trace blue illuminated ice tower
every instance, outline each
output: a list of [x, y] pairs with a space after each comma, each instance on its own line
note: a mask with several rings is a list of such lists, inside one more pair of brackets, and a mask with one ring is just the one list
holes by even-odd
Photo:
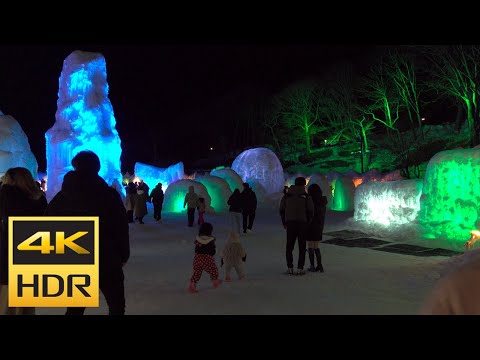
[[59, 79], [59, 88], [57, 104], [56, 122], [46, 133], [46, 150], [48, 185], [47, 196], [49, 200], [60, 190], [65, 173], [73, 169], [71, 165], [71, 159], [79, 152], [83, 150], [91, 150], [99, 156], [101, 163], [101, 168], [99, 174], [109, 185], [115, 184], [120, 191], [124, 191], [121, 186], [122, 178], [120, 167], [121, 143], [118, 133], [115, 127], [116, 123], [112, 105], [108, 97], [108, 87], [106, 71], [106, 62], [103, 54], [80, 51], [73, 51], [64, 61], [62, 72]]

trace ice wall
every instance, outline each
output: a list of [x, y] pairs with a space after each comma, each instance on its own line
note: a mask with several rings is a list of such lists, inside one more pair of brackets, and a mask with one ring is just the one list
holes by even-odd
[[469, 231], [480, 228], [480, 149], [460, 149], [443, 151], [432, 157], [427, 166], [423, 186], [423, 194], [420, 200], [420, 211], [418, 219], [426, 238], [440, 239], [453, 247], [462, 247], [464, 242], [470, 239]]
[[168, 212], [174, 212], [178, 213], [187, 211], [183, 208], [185, 196], [188, 192], [190, 186], [194, 186], [195, 191], [199, 197], [205, 198], [206, 210], [208, 212], [214, 212], [210, 205], [211, 203], [211, 198], [208, 193], [207, 188], [202, 184], [198, 182], [193, 180], [183, 179], [184, 180], [179, 180], [170, 184], [164, 194], [163, 211]]
[[228, 212], [229, 208], [227, 202], [232, 193], [231, 189], [226, 181], [220, 177], [208, 175], [201, 176], [197, 176], [194, 180], [199, 182], [205, 186], [211, 198], [211, 206], [215, 212]]
[[267, 194], [282, 191], [284, 184], [284, 172], [281, 164], [274, 152], [266, 148], [253, 148], [245, 151], [238, 155], [232, 165], [232, 169], [238, 173], [243, 180], [251, 185], [256, 182], [261, 185], [266, 193]]
[[[51, 199], [60, 189], [65, 173], [72, 169], [71, 160], [77, 153], [83, 150], [91, 150], [97, 154], [101, 162], [101, 168], [99, 174], [109, 184], [122, 184], [122, 176], [120, 170], [121, 142], [115, 126], [116, 122], [112, 105], [108, 97], [109, 87], [107, 82], [106, 61], [102, 54], [81, 51], [77, 51], [71, 53], [64, 61], [59, 83], [56, 118], [55, 124], [46, 132], [46, 149], [48, 181], [47, 199]], [[124, 191], [122, 186], [119, 191]]]
[[232, 192], [236, 189], [243, 190], [243, 183], [242, 179], [233, 169], [227, 168], [223, 168], [219, 169], [215, 169], [210, 172], [210, 175], [219, 177], [224, 179], [228, 184]]
[[164, 191], [168, 188], [169, 184], [179, 180], [183, 179], [184, 175], [184, 165], [182, 162], [172, 165], [167, 168], [160, 168], [142, 163], [137, 162], [134, 169], [135, 175], [141, 179], [152, 189], [160, 182]]
[[354, 221], [365, 221], [374, 225], [381, 224], [379, 225], [404, 224], [416, 221], [420, 207], [420, 197], [422, 193], [423, 181], [418, 179], [413, 180], [402, 180], [387, 182], [369, 182], [359, 185], [356, 189], [354, 199]]
[[16, 119], [9, 115], [4, 115], [0, 110], [0, 176], [3, 176], [8, 169], [12, 167], [23, 167], [28, 169], [32, 174], [34, 180], [37, 180], [38, 163], [34, 155], [31, 151], [28, 139], [22, 128]]

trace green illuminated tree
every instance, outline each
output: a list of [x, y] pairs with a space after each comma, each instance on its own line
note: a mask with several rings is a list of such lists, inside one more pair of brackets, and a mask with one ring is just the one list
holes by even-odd
[[274, 139], [276, 135], [278, 142], [278, 128], [285, 130], [290, 142], [302, 141], [305, 146], [306, 152], [310, 154], [316, 151], [312, 146], [312, 137], [326, 130], [324, 122], [322, 118], [322, 91], [316, 83], [310, 81], [295, 84], [287, 89], [282, 93], [274, 98], [273, 113], [267, 117], [264, 126], [272, 132]]
[[422, 123], [422, 117], [420, 111], [419, 101], [420, 91], [417, 82], [417, 77], [413, 59], [404, 55], [398, 53], [394, 53], [389, 56], [389, 77], [393, 83], [402, 102], [408, 114], [408, 117], [412, 126], [412, 131], [415, 139], [417, 140], [418, 136], [416, 128], [419, 128], [420, 136], [423, 140]]
[[388, 65], [382, 62], [372, 68], [369, 75], [365, 78], [364, 83], [363, 93], [369, 104], [365, 109], [365, 114], [372, 117], [376, 121], [385, 126], [389, 135], [393, 132], [398, 132], [396, 125], [399, 118], [400, 103], [397, 89], [390, 80]]
[[480, 59], [480, 47], [477, 45], [468, 46], [460, 45], [451, 45], [447, 46], [433, 46], [423, 47], [423, 53], [430, 62], [431, 66], [430, 74], [432, 78], [431, 85], [438, 93], [459, 100], [463, 105], [466, 113], [471, 145], [476, 145], [479, 141], [479, 106], [478, 99], [480, 95], [480, 71], [479, 67]]
[[355, 81], [351, 66], [342, 66], [337, 68], [337, 73], [335, 77], [334, 82], [330, 88], [326, 100], [325, 113], [328, 120], [329, 144], [338, 141], [359, 142], [362, 164], [362, 171], [368, 166], [369, 160], [369, 134], [374, 128], [375, 120], [370, 116], [366, 115], [365, 107], [362, 105], [358, 96], [358, 92], [355, 88]]

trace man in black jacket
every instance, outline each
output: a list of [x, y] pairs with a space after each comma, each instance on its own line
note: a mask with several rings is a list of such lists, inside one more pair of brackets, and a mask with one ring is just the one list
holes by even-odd
[[[72, 164], [75, 170], [67, 173], [64, 178], [61, 191], [56, 194], [46, 209], [45, 216], [99, 216], [99, 287], [105, 298], [109, 308], [109, 315], [123, 315], [125, 311], [124, 277], [123, 268], [129, 258], [130, 253], [129, 236], [129, 230], [125, 208], [118, 192], [109, 186], [98, 174], [100, 167], [100, 161], [97, 155], [90, 151], [81, 151], [72, 160]], [[66, 315], [84, 315], [85, 307], [71, 307], [67, 309]]]
[[298, 242], [299, 254], [297, 275], [305, 275], [304, 267], [306, 251], [306, 244], [308, 225], [312, 218], [314, 210], [314, 206], [311, 198], [305, 191], [306, 181], [302, 176], [295, 179], [295, 183], [282, 198], [280, 206], [280, 213], [283, 225], [287, 232], [286, 257], [288, 273], [293, 275], [293, 251], [295, 243], [298, 237]]
[[152, 191], [149, 196], [154, 208], [154, 218], [160, 223], [162, 222], [161, 218], [161, 214], [164, 198], [164, 193], [162, 189], [162, 184], [158, 183], [154, 189]]
[[257, 200], [255, 192], [251, 189], [248, 183], [243, 183], [244, 189], [241, 194], [242, 198], [241, 202], [242, 202], [243, 227], [243, 233], [251, 232], [253, 225], [254, 220], [257, 206]]

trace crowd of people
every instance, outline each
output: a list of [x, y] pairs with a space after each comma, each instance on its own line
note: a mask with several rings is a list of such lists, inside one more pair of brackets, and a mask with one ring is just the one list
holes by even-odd
[[[110, 315], [124, 315], [126, 306], [123, 268], [130, 258], [129, 224], [138, 221], [141, 225], [147, 212], [147, 201], [153, 204], [153, 218], [161, 224], [164, 195], [161, 182], [150, 192], [147, 183], [127, 184], [125, 202], [121, 200], [120, 194], [99, 176], [100, 161], [97, 155], [90, 151], [81, 151], [72, 160], [73, 171], [68, 172], [64, 177], [61, 189], [48, 204], [45, 194], [27, 169], [21, 167], [11, 168], [4, 174], [0, 188], [0, 315], [35, 315], [35, 308], [8, 307], [8, 217], [16, 216], [98, 216], [100, 234], [99, 287], [106, 300]], [[286, 232], [285, 254], [288, 275], [303, 275], [307, 251], [310, 263], [309, 272], [324, 272], [319, 244], [322, 239], [326, 212], [327, 200], [318, 184], [310, 184], [307, 190], [305, 177], [297, 177], [293, 186], [285, 187], [279, 207], [280, 220]], [[220, 266], [224, 268], [224, 281], [232, 281], [232, 269], [236, 272], [239, 280], [244, 279], [247, 254], [240, 237], [252, 232], [258, 200], [248, 183], [244, 183], [242, 191], [235, 189], [227, 201], [231, 226], [225, 246], [220, 253]], [[480, 291], [476, 284], [480, 270], [478, 260], [442, 280], [421, 310], [422, 314], [480, 314]], [[205, 270], [210, 277], [213, 287], [217, 288], [222, 282], [215, 259], [216, 251], [216, 241], [213, 224], [205, 221], [206, 200], [199, 196], [192, 185], [184, 198], [184, 205], [187, 209], [187, 225], [193, 227], [197, 210], [199, 230], [194, 240], [193, 270], [188, 289], [192, 294], [198, 292], [197, 284]], [[85, 307], [68, 307], [65, 315], [84, 315]], [[298, 254], [297, 269], [294, 270], [293, 249], [298, 242]]]

